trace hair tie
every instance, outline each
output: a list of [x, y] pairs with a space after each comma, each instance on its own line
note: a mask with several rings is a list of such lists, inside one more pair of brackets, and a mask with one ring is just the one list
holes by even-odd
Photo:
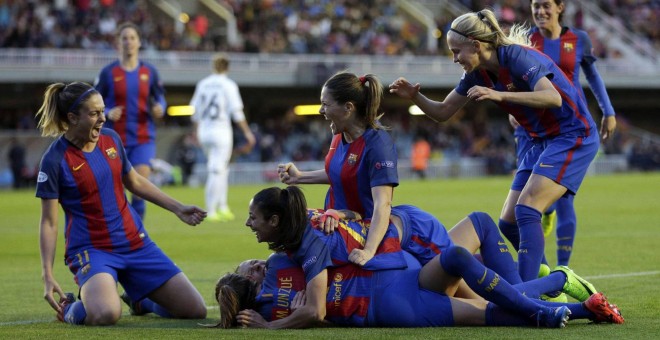
[[68, 111], [69, 112], [76, 112], [73, 110], [77, 109], [77, 107], [82, 100], [93, 91], [95, 91], [95, 89], [96, 88], [92, 87], [90, 88], [78, 97], [70, 107]]
[[363, 76], [359, 77], [359, 79], [360, 83], [364, 85], [366, 81], [366, 77], [364, 76]]

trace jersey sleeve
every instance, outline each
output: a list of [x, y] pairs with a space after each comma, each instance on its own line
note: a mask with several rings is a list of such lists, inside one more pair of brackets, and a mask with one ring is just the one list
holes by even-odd
[[165, 99], [165, 90], [157, 70], [154, 65], [149, 65], [152, 75], [153, 75], [150, 92], [153, 99], [155, 103], [159, 103], [162, 107], [164, 111], [168, 107]]
[[395, 144], [387, 132], [383, 130], [377, 130], [366, 144], [370, 147], [367, 152], [367, 163], [370, 181], [370, 185], [372, 188], [377, 186], [386, 185], [398, 186], [398, 179], [397, 162], [398, 158]]
[[57, 141], [55, 141], [43, 156], [41, 160], [38, 174], [36, 196], [45, 199], [54, 199], [59, 198], [59, 177], [61, 172], [60, 163], [64, 156], [60, 155], [57, 155], [57, 150], [54, 146]]
[[308, 227], [305, 232], [301, 245], [294, 255], [294, 260], [301, 266], [304, 273], [306, 282], [309, 282], [325, 269], [333, 265], [332, 261], [330, 248], [326, 242], [310, 227]]
[[459, 94], [463, 96], [467, 96], [467, 93], [470, 88], [475, 85], [475, 78], [474, 72], [473, 72], [469, 74], [464, 72], [459, 82], [455, 88], [455, 91]]
[[533, 90], [537, 82], [541, 79], [545, 77], [552, 79], [554, 75], [545, 63], [555, 63], [548, 57], [546, 57], [547, 61], [543, 59], [541, 52], [534, 51], [530, 48], [526, 48], [516, 45], [512, 45], [509, 51], [510, 51], [506, 65], [508, 66], [513, 77], [526, 82], [530, 89]]
[[244, 105], [240, 93], [238, 86], [232, 82], [231, 86], [228, 86], [226, 90], [227, 109], [230, 114], [232, 118], [232, 121], [237, 122], [245, 120], [245, 116], [243, 111]]

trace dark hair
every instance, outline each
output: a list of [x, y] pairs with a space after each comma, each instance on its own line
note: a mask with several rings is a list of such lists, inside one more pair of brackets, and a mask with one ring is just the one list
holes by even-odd
[[268, 219], [275, 215], [279, 216], [279, 223], [277, 227], [278, 235], [278, 240], [269, 243], [269, 249], [276, 251], [292, 251], [297, 249], [300, 245], [304, 231], [307, 226], [308, 221], [307, 216], [307, 205], [305, 197], [301, 189], [296, 186], [289, 186], [283, 189], [277, 187], [273, 187], [261, 190], [252, 198], [252, 203], [265, 219]]
[[140, 31], [139, 27], [135, 24], [131, 22], [125, 22], [120, 24], [117, 28], [115, 32], [115, 37], [118, 38], [120, 37], [122, 31], [127, 28], [131, 28], [136, 31], [137, 37], [141, 39]]
[[[563, 20], [564, 12], [563, 10], [560, 14], [559, 12], [558, 21], [560, 24], [560, 26]], [[553, 0], [556, 5], [559, 6], [563, 4], [565, 2], [562, 0]], [[530, 0], [530, 6], [531, 4], [533, 0]]]
[[99, 93], [91, 85], [83, 82], [74, 82], [69, 84], [59, 83], [55, 83], [48, 86], [44, 94], [44, 99], [42, 104], [36, 115], [39, 119], [38, 127], [41, 131], [43, 136], [57, 136], [65, 132], [68, 128], [68, 112], [78, 114], [80, 106], [87, 101], [92, 93]]
[[246, 309], [253, 309], [255, 305], [255, 300], [257, 293], [257, 284], [244, 276], [233, 273], [227, 273], [217, 281], [215, 289], [215, 298], [219, 305], [220, 315], [220, 320], [213, 327], [229, 328], [237, 326], [236, 317], [239, 311]]
[[336, 74], [326, 81], [323, 85], [338, 104], [344, 104], [351, 101], [356, 107], [357, 113], [365, 124], [371, 128], [378, 129], [383, 127], [378, 121], [382, 115], [377, 113], [383, 96], [383, 86], [375, 75], [371, 74], [367, 74], [359, 77], [354, 74], [343, 71]]

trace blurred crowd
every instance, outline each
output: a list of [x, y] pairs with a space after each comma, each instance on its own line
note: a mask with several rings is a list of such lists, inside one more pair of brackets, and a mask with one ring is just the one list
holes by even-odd
[[[242, 39], [237, 45], [229, 46], [221, 30], [209, 28], [211, 21], [203, 12], [189, 14], [189, 20], [184, 23], [150, 13], [147, 0], [0, 0], [0, 47], [15, 47], [113, 49], [113, 32], [120, 22], [133, 21], [143, 31], [143, 49], [213, 51], [218, 50], [254, 53], [297, 53], [392, 55], [414, 54], [419, 55], [434, 53], [427, 44], [425, 28], [399, 10], [394, 0], [220, 0], [223, 4], [233, 10]], [[660, 48], [660, 3], [656, 0], [597, 0], [597, 4], [619, 24], [651, 42], [656, 48]], [[503, 23], [524, 22], [532, 23], [529, 0], [459, 0], [465, 7], [476, 10], [486, 7], [493, 8]], [[617, 57], [621, 52], [607, 48], [606, 41], [595, 36], [593, 30], [587, 30], [592, 36], [596, 56], [603, 58]], [[564, 23], [583, 29], [583, 18], [581, 10], [575, 6], [568, 6], [566, 17], [572, 21]], [[436, 17], [436, 26], [444, 32], [453, 17]], [[443, 35], [439, 34], [438, 53], [447, 53]]]
[[[0, 0], [0, 48], [75, 48], [113, 50], [115, 28], [123, 21], [132, 21], [142, 31], [142, 47], [146, 50], [226, 51], [260, 53], [402, 55], [408, 54], [423, 55], [431, 53], [425, 39], [425, 28], [401, 13], [393, 0], [220, 0], [234, 11], [241, 40], [237, 46], [229, 46], [225, 38], [218, 36], [204, 13], [191, 13], [188, 23], [176, 22], [164, 16], [153, 15], [146, 0]], [[382, 122], [391, 128], [401, 159], [409, 159], [414, 139], [421, 137], [430, 143], [432, 160], [466, 157], [486, 157], [490, 173], [497, 174], [507, 173], [515, 169], [514, 142], [507, 120], [488, 120], [486, 113], [477, 113], [467, 119], [461, 119], [461, 114], [447, 124], [429, 124], [427, 117], [412, 117], [407, 114], [388, 113]], [[331, 137], [327, 122], [317, 116], [297, 117], [288, 111], [284, 116], [253, 123], [252, 127], [258, 137], [258, 145], [250, 154], [239, 157], [236, 161], [259, 161], [266, 162], [322, 160]], [[659, 25], [660, 3], [656, 0], [596, 0], [597, 4], [623, 26], [660, 46]], [[660, 147], [658, 143], [627, 133], [625, 121], [621, 121], [613, 142], [606, 143], [603, 152], [625, 154], [634, 168], [646, 170], [660, 168]], [[467, 7], [476, 10], [486, 7], [492, 7], [505, 25], [515, 22], [531, 22], [529, 0], [458, 0]], [[182, 164], [198, 162], [201, 153], [184, 137], [178, 162]], [[35, 128], [33, 113], [25, 111], [17, 121], [7, 122], [0, 120], [1, 125], [30, 130]], [[617, 57], [618, 53], [608, 48], [601, 39], [593, 38], [595, 54], [601, 58]], [[572, 21], [564, 24], [582, 27], [582, 12], [573, 7], [568, 16]], [[453, 17], [436, 17], [436, 26], [445, 32]], [[440, 34], [437, 46], [440, 54], [447, 53], [444, 36]]]

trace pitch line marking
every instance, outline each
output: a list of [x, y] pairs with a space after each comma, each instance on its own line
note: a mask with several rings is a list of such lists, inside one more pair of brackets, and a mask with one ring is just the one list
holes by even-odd
[[[601, 275], [591, 276], [586, 276], [583, 278], [591, 280], [595, 279], [616, 278], [621, 278], [637, 276], [645, 276], [656, 275], [660, 274], [660, 271], [649, 271], [645, 272], [628, 273], [614, 274]], [[0, 327], [5, 326], [13, 326], [33, 324], [42, 323], [50, 323], [54, 321], [53, 319], [40, 319], [38, 320], [26, 320], [20, 321], [4, 322], [0, 323]], [[208, 310], [218, 309], [218, 306], [207, 306]], [[131, 315], [129, 314], [122, 314], [125, 315]]]

